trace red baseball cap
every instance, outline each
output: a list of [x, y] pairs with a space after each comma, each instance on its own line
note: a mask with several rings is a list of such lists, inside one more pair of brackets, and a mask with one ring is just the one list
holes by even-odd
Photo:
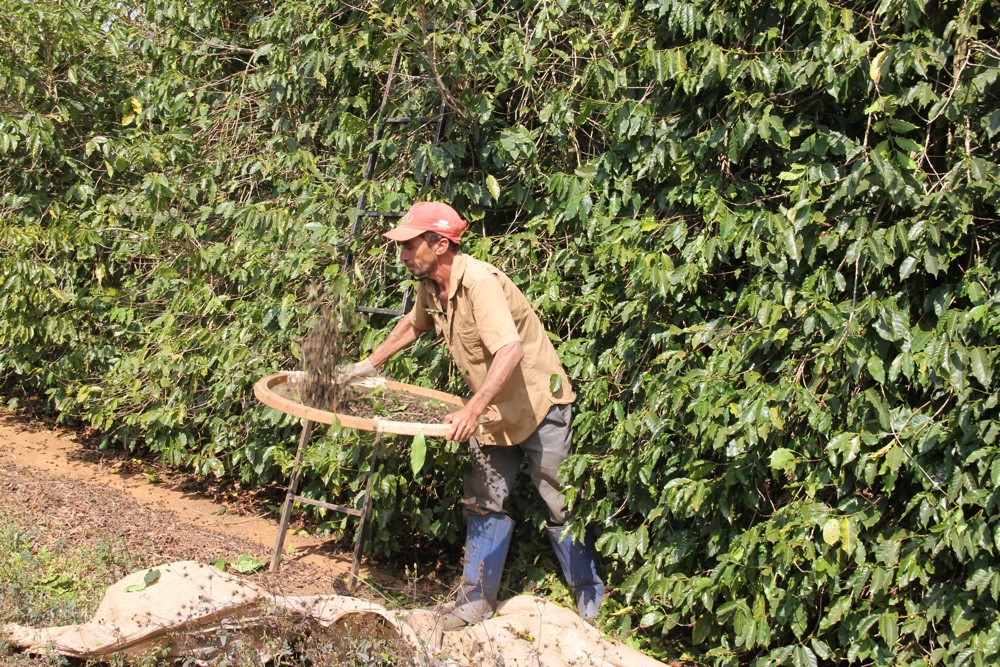
[[410, 240], [428, 231], [433, 232], [456, 243], [460, 242], [461, 233], [467, 228], [467, 224], [452, 207], [444, 203], [426, 201], [413, 204], [402, 219], [397, 227], [383, 234], [383, 237], [399, 242]]

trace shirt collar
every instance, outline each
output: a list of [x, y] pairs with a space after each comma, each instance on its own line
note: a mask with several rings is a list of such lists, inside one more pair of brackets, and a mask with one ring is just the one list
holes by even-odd
[[464, 276], [467, 263], [467, 256], [460, 252], [456, 254], [452, 264], [448, 294], [449, 301], [453, 298], [457, 291], [458, 286]]
[[[454, 297], [461, 282], [464, 276], [467, 265], [467, 256], [462, 253], [457, 253], [453, 261], [452, 268], [449, 278], [449, 286], [447, 298], [448, 303]], [[434, 301], [442, 311], [448, 310], [446, 304], [441, 304], [439, 298], [439, 294], [436, 282], [427, 276], [420, 279], [421, 283], [426, 283], [429, 291]]]

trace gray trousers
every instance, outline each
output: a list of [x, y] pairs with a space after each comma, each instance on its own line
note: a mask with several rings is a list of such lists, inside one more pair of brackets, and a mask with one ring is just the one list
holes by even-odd
[[474, 438], [470, 438], [470, 466], [464, 477], [463, 499], [464, 513], [471, 514], [505, 513], [503, 506], [515, 483], [522, 461], [526, 457], [531, 480], [548, 508], [550, 524], [561, 525], [569, 518], [561, 491], [562, 486], [558, 476], [559, 467], [572, 451], [572, 409], [570, 404], [553, 406], [541, 424], [528, 439], [516, 446], [499, 445], [482, 447]]

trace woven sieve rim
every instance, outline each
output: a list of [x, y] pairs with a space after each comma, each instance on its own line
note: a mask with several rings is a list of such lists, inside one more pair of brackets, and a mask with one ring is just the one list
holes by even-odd
[[[277, 394], [274, 389], [293, 380], [300, 380], [303, 376], [301, 371], [277, 372], [263, 377], [254, 384], [254, 394], [261, 403], [287, 414], [318, 423], [337, 425], [344, 428], [391, 434], [413, 436], [420, 434], [429, 437], [447, 437], [451, 424], [441, 424], [402, 422], [375, 418], [358, 417], [310, 407]], [[461, 409], [467, 400], [448, 393], [382, 378], [359, 378], [356, 384], [369, 387], [383, 385], [391, 391], [401, 391], [436, 400]], [[480, 421], [477, 435], [491, 431], [500, 426], [499, 412], [491, 405]]]

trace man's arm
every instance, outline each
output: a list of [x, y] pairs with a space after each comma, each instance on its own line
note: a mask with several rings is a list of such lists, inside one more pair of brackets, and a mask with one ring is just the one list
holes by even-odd
[[414, 328], [410, 315], [404, 315], [387, 337], [373, 352], [368, 358], [376, 369], [380, 367], [398, 352], [410, 346], [424, 331]]
[[524, 352], [520, 341], [507, 344], [497, 350], [483, 384], [463, 408], [445, 417], [444, 422], [452, 424], [447, 437], [451, 440], [462, 442], [474, 434], [479, 425], [479, 418], [496, 396], [504, 387], [518, 365], [524, 357]]

